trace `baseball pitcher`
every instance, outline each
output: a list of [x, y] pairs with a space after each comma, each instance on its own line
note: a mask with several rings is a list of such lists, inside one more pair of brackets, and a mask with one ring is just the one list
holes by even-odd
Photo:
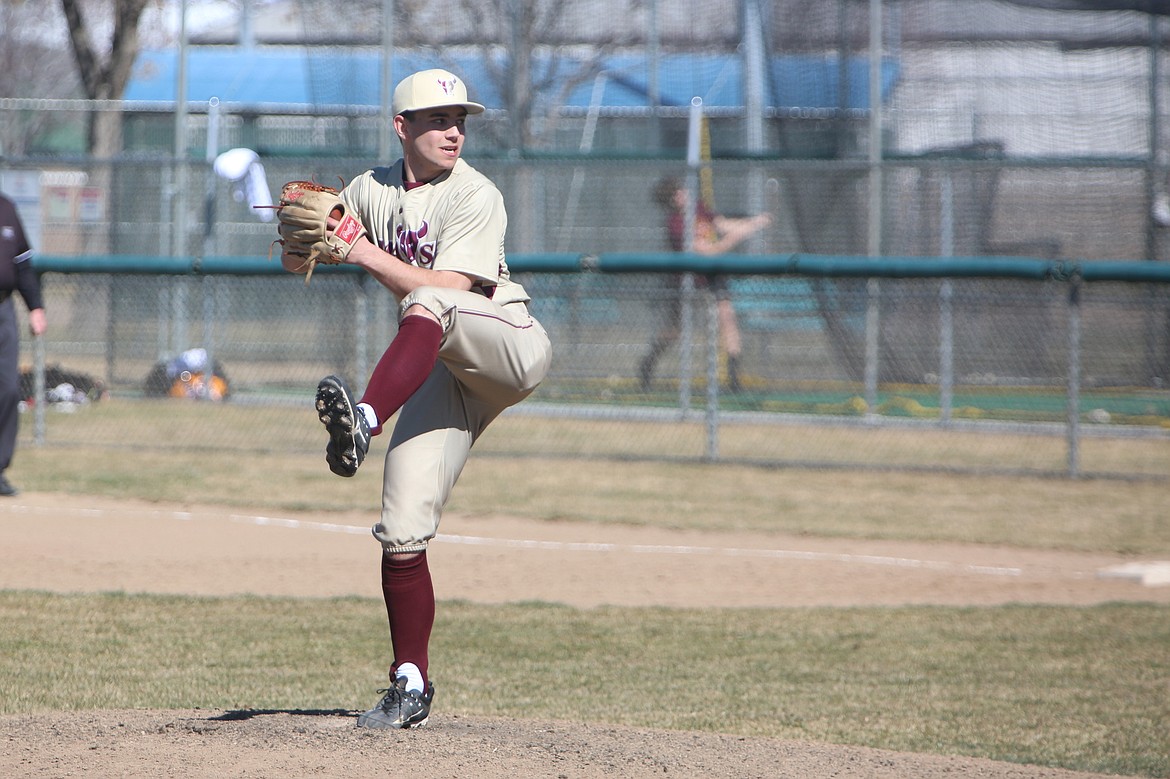
[[393, 124], [404, 153], [392, 166], [369, 169], [338, 192], [304, 182], [291, 182], [282, 190], [278, 212], [283, 267], [308, 276], [317, 262], [354, 264], [362, 268], [399, 300], [399, 330], [372, 372], [360, 401], [339, 376], [326, 376], [318, 385], [315, 409], [329, 436], [325, 459], [334, 474], [351, 477], [363, 462], [371, 440], [397, 411], [384, 467], [381, 516], [372, 533], [382, 546], [381, 577], [393, 652], [389, 683], [377, 705], [357, 718], [359, 728], [408, 728], [426, 725], [434, 693], [428, 669], [428, 649], [435, 613], [435, 598], [426, 555], [428, 542], [436, 535], [443, 509], [479, 435], [505, 409], [527, 397], [548, 374], [551, 344], [542, 326], [528, 311], [529, 294], [511, 279], [503, 250], [507, 220], [503, 197], [491, 181], [461, 159], [468, 115], [481, 113], [485, 107], [469, 100], [463, 80], [444, 70], [425, 70], [406, 77], [393, 93]]

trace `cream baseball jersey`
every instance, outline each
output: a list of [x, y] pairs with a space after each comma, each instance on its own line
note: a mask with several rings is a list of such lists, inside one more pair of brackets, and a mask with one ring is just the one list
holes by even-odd
[[473, 287], [499, 304], [530, 300], [522, 286], [511, 281], [504, 250], [507, 217], [502, 195], [490, 180], [460, 158], [452, 170], [429, 183], [407, 189], [403, 181], [403, 163], [401, 159], [392, 166], [375, 168], [364, 173], [348, 184], [340, 194], [352, 212], [358, 214], [372, 241], [383, 250], [412, 265], [435, 270], [457, 271], [475, 279]]

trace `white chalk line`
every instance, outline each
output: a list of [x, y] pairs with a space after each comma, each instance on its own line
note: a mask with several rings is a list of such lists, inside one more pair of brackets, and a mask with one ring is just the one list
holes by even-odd
[[[656, 555], [678, 555], [828, 562], [1007, 577], [1023, 576], [1023, 569], [1018, 567], [964, 564], [890, 556], [775, 549], [752, 549], [686, 545], [656, 545], [547, 541], [524, 539], [507, 539], [439, 533], [435, 540], [444, 543], [525, 550], [594, 553], [626, 553]], [[370, 534], [370, 527], [254, 515], [228, 514], [229, 520], [240, 524], [356, 535]], [[67, 509], [83, 516], [102, 517], [109, 515], [142, 514], [181, 521], [199, 520], [199, 515], [184, 511], [141, 510]], [[15, 506], [5, 509], [13, 513], [61, 513], [63, 509]]]
[[822, 561], [943, 571], [960, 571], [985, 575], [1004, 576], [1022, 576], [1023, 570], [1017, 567], [985, 566], [887, 556], [772, 549], [752, 549], [680, 545], [651, 545], [545, 541], [445, 535], [440, 533], [435, 540], [458, 544], [501, 547], [529, 550], [593, 552], [622, 552], [640, 554], [714, 556], [766, 559], [787, 559], [811, 561]]

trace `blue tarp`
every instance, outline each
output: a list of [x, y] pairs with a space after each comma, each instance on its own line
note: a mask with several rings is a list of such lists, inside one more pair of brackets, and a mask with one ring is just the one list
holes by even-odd
[[[270, 104], [378, 106], [380, 97], [381, 58], [378, 52], [367, 50], [346, 53], [324, 48], [319, 55], [311, 49], [237, 49], [217, 48], [190, 48], [187, 63], [187, 98], [193, 102], [204, 102], [215, 96], [225, 103], [252, 105]], [[770, 83], [764, 96], [769, 107], [779, 109], [868, 108], [868, 61], [863, 57], [850, 58], [847, 69], [848, 89], [842, 101], [839, 61], [829, 56], [797, 55], [772, 58], [769, 63]], [[661, 105], [686, 107], [694, 96], [700, 96], [708, 107], [738, 107], [743, 105], [742, 60], [733, 54], [673, 54], [660, 57], [658, 79]], [[612, 108], [647, 107], [648, 62], [643, 56], [625, 55], [606, 58], [602, 106]], [[131, 101], [174, 101], [178, 54], [173, 51], [142, 51], [124, 97]], [[492, 108], [504, 104], [479, 57], [465, 56], [453, 67], [445, 61], [403, 55], [394, 57], [392, 72], [394, 79], [423, 68], [446, 67], [454, 69], [468, 82], [472, 98]], [[569, 95], [567, 106], [588, 108], [593, 98], [594, 83], [583, 83]], [[899, 74], [896, 62], [887, 59], [882, 68], [882, 96], [886, 100]], [[556, 65], [566, 75], [576, 70], [578, 63], [562, 60]]]

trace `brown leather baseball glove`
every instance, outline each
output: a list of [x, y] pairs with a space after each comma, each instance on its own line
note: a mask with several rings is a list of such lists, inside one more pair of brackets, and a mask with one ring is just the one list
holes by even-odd
[[[363, 238], [367, 231], [357, 218], [350, 214], [337, 189], [308, 181], [290, 181], [282, 187], [277, 207], [279, 239], [275, 242], [282, 245], [282, 255], [296, 257], [302, 262], [297, 272], [306, 272], [306, 285], [317, 262], [340, 265], [348, 255], [355, 243]], [[334, 229], [329, 227], [328, 220], [331, 216], [339, 222]]]

